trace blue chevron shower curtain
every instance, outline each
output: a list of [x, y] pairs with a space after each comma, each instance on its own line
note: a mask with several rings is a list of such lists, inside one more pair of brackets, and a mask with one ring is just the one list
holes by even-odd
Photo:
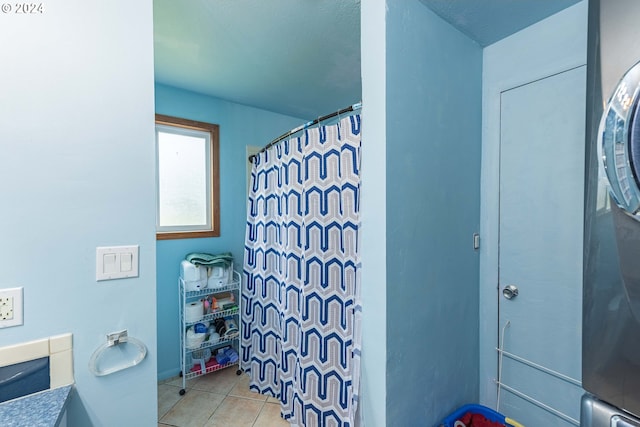
[[358, 397], [360, 368], [360, 264], [358, 252], [361, 123], [359, 114], [340, 119], [337, 123], [304, 130], [301, 136], [280, 142], [257, 156], [253, 164], [251, 189], [249, 194], [242, 297], [241, 368], [250, 374], [250, 389], [279, 398], [283, 417], [293, 426], [316, 427], [353, 427]]

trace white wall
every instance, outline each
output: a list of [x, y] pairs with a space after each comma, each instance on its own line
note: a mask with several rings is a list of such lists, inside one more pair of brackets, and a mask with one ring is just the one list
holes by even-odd
[[370, 0], [361, 3], [361, 37], [363, 144], [361, 210], [362, 214], [361, 243], [363, 316], [362, 321], [362, 342], [360, 403], [361, 425], [372, 427], [387, 425], [386, 418], [386, 267], [386, 29], [386, 0]]
[[[0, 13], [0, 170], [0, 288], [24, 286], [24, 326], [0, 329], [0, 345], [7, 345], [67, 332], [73, 333], [76, 390], [69, 409], [69, 424], [77, 426], [156, 426], [156, 318], [155, 299], [153, 39], [151, 1], [91, 0], [44, 1], [42, 13], [27, 15]], [[141, 365], [107, 377], [94, 377], [87, 368], [91, 353], [104, 342], [106, 333], [125, 328], [148, 346], [149, 354]], [[99, 246], [140, 244], [140, 278], [96, 283], [95, 278], [95, 247]]]
[[[500, 96], [501, 92], [556, 73], [586, 64], [587, 18], [587, 2], [586, 0], [525, 29], [484, 49], [483, 82], [483, 112], [481, 198], [481, 225], [482, 247], [480, 257], [480, 402], [491, 407], [495, 407], [497, 354], [498, 297], [496, 291], [498, 280], [499, 153], [500, 133]], [[585, 108], [582, 104], [576, 108]]]

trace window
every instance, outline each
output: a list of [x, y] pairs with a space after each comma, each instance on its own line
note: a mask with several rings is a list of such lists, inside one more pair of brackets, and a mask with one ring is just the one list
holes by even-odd
[[156, 229], [158, 240], [203, 237], [220, 236], [219, 181], [219, 138], [218, 125], [188, 120], [156, 114], [156, 198], [157, 202]]

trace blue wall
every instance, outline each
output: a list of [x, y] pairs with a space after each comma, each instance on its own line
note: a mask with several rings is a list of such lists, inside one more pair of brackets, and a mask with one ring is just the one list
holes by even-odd
[[360, 251], [362, 265], [361, 292], [363, 309], [362, 318], [362, 339], [361, 378], [357, 426], [378, 427], [386, 426], [386, 379], [385, 373], [386, 359], [386, 186], [386, 74], [385, 52], [386, 0], [370, 0], [361, 3], [361, 49], [363, 105], [362, 109], [363, 133], [361, 199], [361, 221], [362, 227]]
[[472, 245], [472, 236], [479, 228], [482, 82], [482, 48], [453, 28], [419, 2], [407, 1], [387, 2], [386, 47], [387, 169], [387, 306], [387, 425], [408, 426], [431, 426], [461, 404], [478, 401], [478, 297], [479, 258]]
[[[0, 19], [0, 55], [3, 65], [0, 69], [0, 257], [2, 269], [0, 288], [24, 286], [24, 325], [0, 330], [0, 347], [69, 332], [73, 334], [73, 368], [76, 382], [68, 413], [69, 426], [98, 426], [146, 427], [157, 426], [155, 259], [153, 55], [152, 2], [66, 0], [44, 3], [44, 13], [35, 15], [1, 14]], [[146, 359], [136, 367], [105, 377], [94, 377], [87, 368], [91, 354], [107, 340], [105, 334], [122, 329], [144, 342], [149, 350]], [[97, 283], [95, 279], [96, 246], [139, 244], [139, 277]]]
[[[588, 2], [585, 0], [498, 42], [484, 49], [482, 176], [481, 234], [484, 242], [480, 257], [480, 354], [480, 400], [482, 404], [496, 407], [496, 382], [498, 358], [495, 350], [498, 345], [498, 299], [495, 294], [498, 281], [499, 206], [500, 116], [501, 92], [565, 70], [586, 64], [587, 50], [587, 16]], [[580, 310], [581, 301], [575, 301], [569, 311]], [[584, 105], [576, 105], [576, 108], [583, 109]], [[576, 267], [576, 272], [581, 271], [581, 267]]]
[[229, 251], [233, 253], [237, 271], [242, 269], [246, 216], [246, 170], [247, 166], [246, 146], [263, 146], [276, 137], [308, 120], [286, 116], [159, 84], [156, 84], [156, 113], [218, 124], [220, 128], [220, 185], [221, 237], [157, 241], [157, 314], [158, 336], [158, 379], [164, 379], [176, 375], [180, 372], [179, 359], [180, 354], [177, 280], [179, 273], [179, 263], [188, 252], [219, 253]]

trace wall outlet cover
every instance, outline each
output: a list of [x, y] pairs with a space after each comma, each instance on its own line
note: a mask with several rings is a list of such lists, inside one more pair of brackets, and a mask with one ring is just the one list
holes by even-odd
[[129, 246], [123, 246], [101, 247], [96, 247], [96, 281], [101, 281], [118, 279], [135, 277], [139, 276], [138, 266], [139, 250], [139, 245], [133, 245]]
[[23, 325], [23, 287], [17, 287], [15, 288], [0, 289], [0, 328], [5, 328], [15, 326]]

